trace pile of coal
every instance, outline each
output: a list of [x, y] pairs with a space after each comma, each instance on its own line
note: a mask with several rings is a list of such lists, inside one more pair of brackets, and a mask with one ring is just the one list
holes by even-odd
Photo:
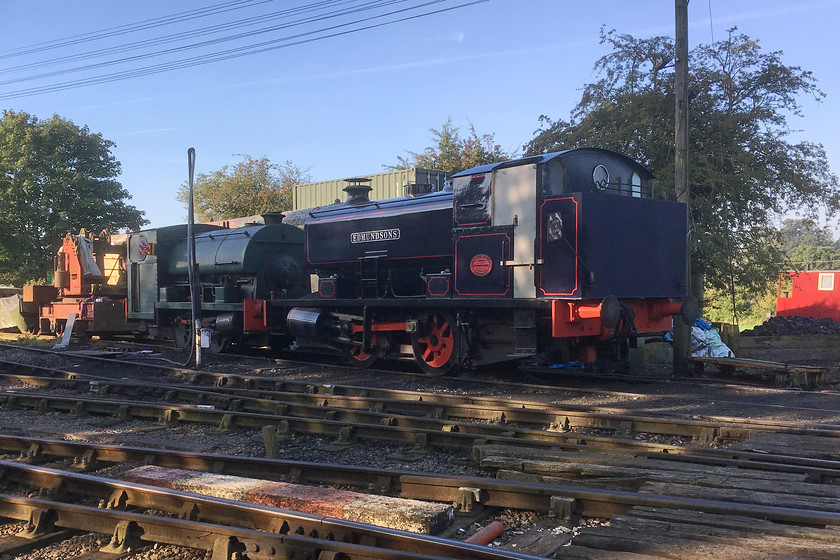
[[830, 318], [816, 318], [801, 316], [794, 316], [786, 317], [776, 316], [769, 319], [762, 324], [757, 326], [752, 329], [741, 332], [741, 336], [776, 336], [799, 335], [829, 335], [840, 334], [840, 322]]

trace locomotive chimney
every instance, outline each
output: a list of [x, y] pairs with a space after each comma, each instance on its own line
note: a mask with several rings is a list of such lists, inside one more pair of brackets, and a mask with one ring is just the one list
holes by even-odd
[[271, 211], [265, 213], [261, 215], [266, 225], [277, 224], [281, 223], [285, 216], [282, 212], [276, 211]]
[[370, 178], [357, 177], [355, 178], [344, 179], [349, 184], [343, 189], [347, 194], [347, 198], [344, 203], [346, 205], [361, 205], [371, 203], [368, 194], [372, 189], [368, 184], [371, 180]]

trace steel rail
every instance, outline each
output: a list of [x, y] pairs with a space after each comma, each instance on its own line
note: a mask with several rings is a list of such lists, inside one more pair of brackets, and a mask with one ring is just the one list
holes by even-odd
[[[277, 534], [293, 537], [306, 547], [323, 547], [325, 542], [363, 544], [370, 550], [383, 549], [374, 557], [383, 558], [388, 554], [440, 558], [495, 560], [532, 560], [533, 556], [483, 547], [416, 533], [277, 508], [146, 485], [0, 460], [0, 471], [4, 480], [48, 490], [54, 497], [78, 496], [88, 499], [100, 500], [100, 508], [86, 508], [96, 511], [108, 511], [132, 509], [161, 511], [187, 520], [220, 526]], [[97, 530], [84, 527], [57, 524], [63, 527], [88, 530]], [[29, 516], [11, 515], [15, 519], [29, 520]], [[189, 541], [168, 543], [190, 546]], [[52, 509], [65, 503], [53, 501]], [[143, 516], [147, 519], [159, 519], [155, 516]], [[0, 494], [0, 503], [6, 498]]]
[[[121, 381], [100, 381], [88, 379], [86, 375], [65, 372], [65, 378], [0, 373], [0, 379], [12, 380], [39, 387], [67, 389], [105, 395], [136, 396], [140, 393], [145, 398], [164, 397], [167, 401], [217, 406], [222, 409], [275, 414], [281, 409], [285, 415], [301, 417], [322, 417], [325, 410], [332, 410], [333, 417], [339, 414], [350, 417], [357, 415], [362, 422], [382, 422], [385, 418], [406, 417], [430, 418], [444, 422], [488, 422], [499, 425], [535, 426], [539, 429], [555, 428], [564, 431], [580, 428], [620, 430], [632, 427], [632, 431], [686, 437], [698, 437], [706, 430], [715, 430], [718, 437], [736, 440], [747, 440], [750, 434], [748, 430], [711, 422], [621, 414], [590, 413], [551, 407], [538, 408], [541, 403], [528, 403], [530, 407], [497, 404], [452, 404], [433, 401], [434, 395], [419, 395], [417, 400], [400, 400], [377, 397], [347, 396], [250, 390], [229, 394], [169, 384], [158, 384]], [[801, 427], [799, 433], [814, 435], [835, 435], [822, 430]], [[427, 428], [436, 430], [439, 423], [435, 422]]]
[[[87, 496], [107, 497], [112, 507], [131, 506], [160, 509], [194, 518], [238, 526], [246, 523], [251, 528], [292, 531], [302, 517], [320, 519], [321, 527], [315, 530], [315, 536], [330, 533], [336, 538], [337, 525], [349, 524], [357, 531], [366, 525], [353, 522], [347, 522], [217, 498], [45, 468], [0, 461], [0, 468], [5, 478], [43, 488], [53, 488], [69, 493], [82, 493]], [[626, 512], [633, 507], [651, 507], [750, 517], [785, 523], [818, 526], [840, 526], [840, 512], [771, 506], [737, 502], [681, 497], [629, 491], [594, 488], [578, 485], [521, 483], [551, 491], [549, 502], [564, 501], [570, 511], [586, 516], [605, 517]], [[463, 487], [444, 484], [451, 477], [423, 475], [416, 477], [404, 474], [401, 483], [413, 495], [425, 495], [429, 501], [457, 502]], [[408, 551], [431, 551], [431, 545], [423, 549], [427, 541], [443, 546], [451, 542], [406, 532], [374, 527], [378, 547], [382, 538], [397, 535], [398, 539], [410, 538]], [[515, 495], [510, 484], [492, 479], [482, 480], [479, 493], [494, 494], [494, 500], [504, 502], [506, 497]], [[294, 522], [269, 520], [261, 513], [268, 513], [274, 520], [295, 515]], [[535, 505], [546, 498], [534, 493]], [[450, 558], [464, 557], [450, 554]]]
[[[696, 420], [664, 415], [658, 416], [643, 416], [626, 409], [566, 405], [562, 407], [538, 402], [349, 386], [319, 385], [273, 381], [265, 388], [239, 388], [257, 385], [254, 377], [213, 374], [214, 386], [201, 390], [163, 383], [157, 385], [163, 390], [185, 395], [192, 394], [200, 402], [211, 402], [216, 399], [205, 395], [212, 393], [237, 396], [241, 402], [251, 399], [245, 409], [254, 412], [276, 411], [274, 403], [374, 411], [385, 414], [422, 415], [457, 421], [462, 419], [523, 425], [553, 426], [566, 430], [573, 428], [607, 429], [698, 438], [704, 431], [715, 430], [715, 437], [738, 440], [748, 439], [751, 431], [761, 431], [840, 438], [840, 425], [829, 424], [792, 422], [709, 416]], [[97, 378], [75, 372], [6, 362], [11, 367], [30, 372], [36, 376], [49, 376], [51, 371], [70, 379]], [[133, 384], [125, 381], [108, 381], [102, 390], [129, 389]], [[150, 390], [155, 384], [143, 383], [144, 390]], [[198, 372], [198, 380], [209, 374]], [[265, 378], [257, 378], [261, 385], [265, 385]], [[228, 401], [218, 399], [221, 405]], [[44, 383], [33, 380], [33, 384]]]
[[[21, 408], [44, 412], [52, 411], [83, 415], [87, 414], [112, 416], [123, 419], [136, 418], [168, 425], [184, 422], [214, 425], [224, 429], [242, 428], [261, 429], [267, 425], [274, 425], [283, 433], [301, 433], [332, 437], [348, 443], [355, 439], [381, 440], [423, 447], [459, 448], [470, 449], [476, 440], [492, 443], [535, 444], [541, 442], [553, 445], [587, 442], [592, 445], [630, 449], [677, 450], [675, 446], [636, 441], [628, 438], [613, 438], [502, 426], [492, 424], [460, 423], [421, 417], [392, 415], [372, 412], [299, 405], [292, 410], [291, 406], [278, 403], [274, 413], [260, 413], [217, 409], [213, 406], [163, 403], [148, 401], [131, 401], [18, 393], [0, 395], [0, 405], [10, 409]], [[308, 416], [292, 416], [293, 412]]]
[[[501, 412], [521, 420], [526, 414], [543, 415], [543, 424], [551, 416], [590, 417], [605, 422], [624, 416], [623, 420], [632, 420], [637, 416], [640, 422], [681, 422], [688, 426], [711, 427], [726, 425], [732, 431], [738, 430], [773, 431], [781, 433], [807, 434], [840, 437], [840, 425], [823, 423], [809, 423], [807, 428], [802, 428], [802, 422], [771, 421], [758, 419], [724, 416], [704, 415], [698, 420], [687, 420], [676, 415], [663, 414], [652, 417], [642, 417], [628, 409], [612, 407], [595, 407], [565, 404], [562, 409], [555, 404], [504, 398], [449, 394], [323, 383], [317, 384], [234, 374], [194, 372], [187, 378], [191, 384], [206, 384], [209, 390], [217, 392], [229, 392], [244, 396], [256, 391], [264, 395], [295, 393], [320, 396], [325, 398], [333, 396], [380, 398], [399, 407], [412, 406], [433, 403], [438, 407], [454, 406], [481, 406]], [[651, 395], [622, 393], [619, 395], [645, 397]], [[594, 393], [610, 394], [596, 390]], [[551, 387], [539, 387], [546, 390]], [[585, 420], [580, 425], [587, 425]]]
[[[589, 488], [582, 485], [556, 485], [548, 485], [557, 497], [574, 499], [580, 507], [580, 514], [592, 517], [608, 517], [617, 513], [626, 513], [630, 508], [638, 506], [697, 511], [707, 513], [734, 515], [770, 520], [778, 522], [823, 526], [840, 525], [840, 512], [809, 510], [724, 501], [682, 497], [627, 491]], [[429, 476], [416, 480], [406, 475], [401, 482], [403, 488], [414, 496], [420, 497], [425, 495], [429, 500], [444, 501], [457, 499], [458, 494], [455, 489], [441, 486]], [[498, 493], [496, 499], [502, 499], [501, 495], [508, 488], [496, 488], [493, 480], [483, 484], [482, 491]]]
[[[433, 393], [325, 383], [313, 383], [262, 377], [249, 374], [238, 374], [211, 372], [72, 354], [76, 358], [112, 364], [139, 371], [155, 371], [158, 376], [180, 378], [192, 385], [207, 385], [207, 391], [228, 392], [246, 396], [252, 395], [251, 391], [259, 391], [263, 396], [275, 393], [279, 395], [292, 394], [378, 398], [387, 401], [394, 401], [395, 407], [407, 402], [420, 407], [422, 402], [436, 402], [438, 407], [449, 406], [474, 406], [497, 410], [490, 413], [479, 413], [480, 418], [493, 421], [500, 414], [526, 416], [529, 409], [540, 409], [544, 412], [543, 420], [518, 420], [524, 423], [554, 423], [568, 419], [571, 426], [615, 428], [611, 426], [633, 418], [614, 421], [620, 416], [639, 417], [632, 410], [613, 407], [592, 407], [577, 405], [564, 405], [562, 409], [554, 405], [504, 398]], [[772, 431], [782, 433], [804, 433], [800, 422], [770, 421], [726, 416], [704, 415], [700, 420], [682, 420], [688, 426], [700, 426], [704, 421], [708, 427], [727, 423], [728, 436], [735, 440], [746, 436], [737, 430]], [[623, 397], [648, 397], [646, 393], [634, 393], [502, 382], [495, 382], [499, 385], [527, 389], [550, 390]], [[656, 417], [640, 417], [637, 432], [662, 433], [691, 436], [696, 435], [695, 428], [675, 429], [671, 432], [655, 432], [656, 424], [645, 426], [644, 421], [658, 420], [664, 422], [676, 415], [663, 414]], [[808, 434], [840, 437], [840, 424], [811, 423]], [[0, 359], [0, 364], [22, 371], [30, 371], [35, 375], [47, 369]], [[55, 369], [68, 375], [80, 374]], [[45, 349], [34, 349], [40, 352], [55, 353]], [[549, 418], [550, 414], [567, 418]], [[427, 381], [427, 376], [413, 375]]]
[[[251, 457], [176, 451], [118, 445], [107, 445], [6, 435], [0, 435], [0, 450], [21, 453], [22, 460], [36, 463], [51, 458], [74, 458], [72, 469], [84, 470], [95, 468], [102, 463], [138, 463], [255, 478], [277, 479], [287, 482], [303, 484], [333, 484], [348, 485], [364, 491], [416, 499], [429, 499], [431, 486], [438, 486], [441, 494], [457, 493], [462, 488], [477, 488], [483, 505], [548, 512], [552, 510], [551, 497], [557, 495], [552, 485], [478, 477], [423, 473], [412, 471]], [[712, 461], [705, 457], [657, 453], [634, 456], [647, 458], [653, 461], [688, 461], [735, 468], [806, 474], [815, 480], [840, 478], [840, 461], [808, 459], [808, 466], [782, 465], [777, 463], [723, 458]], [[409, 484], [403, 485], [403, 477], [408, 477]]]
[[[103, 363], [146, 372], [153, 370], [160, 376], [181, 378], [194, 383], [209, 383], [221, 387], [252, 387], [271, 390], [274, 380], [246, 374], [236, 374], [200, 371], [156, 364], [149, 364], [70, 352], [57, 353], [53, 350], [8, 344], [0, 344], [0, 348], [23, 350]], [[552, 385], [543, 385], [493, 380], [491, 384], [501, 387], [509, 387], [519, 390], [545, 390], [617, 397], [649, 397], [650, 393], [644, 393]], [[301, 391], [317, 391], [320, 386], [322, 393], [363, 394], [365, 390], [382, 391], [381, 389], [319, 383], [287, 381], [288, 387]], [[274, 363], [286, 368], [305, 367], [312, 367], [312, 363], [274, 359]], [[486, 388], [487, 380], [468, 378], [448, 379], [459, 384], [480, 384]], [[426, 375], [416, 373], [387, 371], [382, 373], [393, 373], [427, 382], [431, 379]], [[351, 370], [356, 371], [356, 368], [332, 364], [316, 364], [321, 369], [342, 371]], [[788, 389], [770, 388], [747, 386], [750, 390], [779, 393], [792, 391]], [[440, 395], [455, 402], [463, 402], [464, 397], [457, 395]], [[639, 378], [622, 376], [620, 380], [633, 382], [638, 381], [644, 382], [648, 378]], [[735, 421], [744, 420], [739, 418], [717, 417], [708, 417], [717, 421], [729, 419]], [[702, 401], [689, 393], [680, 397], [688, 400]], [[474, 397], [479, 399], [501, 401], [507, 399], [494, 399], [490, 397]], [[829, 412], [829, 410], [816, 408], [807, 410]], [[695, 383], [691, 380], [678, 379], [682, 383]], [[600, 410], [612, 412], [616, 410], [602, 407]], [[828, 395], [835, 399], [840, 393]], [[782, 405], [768, 405], [776, 409]], [[439, 382], [446, 379], [434, 378]], [[367, 370], [375, 374], [377, 370]], [[717, 400], [719, 402], [736, 403]], [[661, 377], [655, 380], [661, 382]]]
[[223, 410], [201, 405], [179, 405], [142, 401], [120, 401], [92, 398], [48, 396], [13, 393], [0, 396], [0, 405], [9, 408], [20, 407], [41, 411], [57, 411], [79, 415], [88, 414], [110, 415], [125, 419], [130, 417], [172, 425], [180, 421], [220, 426], [224, 429], [241, 428], [262, 429], [266, 426], [276, 426], [281, 435], [300, 433], [331, 437], [348, 444], [356, 439], [392, 442], [415, 446], [419, 451], [432, 447], [451, 449], [470, 449], [477, 443], [581, 451], [594, 450], [628, 454], [653, 453], [675, 455], [684, 454], [693, 455], [692, 462], [704, 463], [695, 457], [703, 456], [708, 463], [726, 460], [754, 461], [767, 464], [778, 463], [777, 471], [793, 467], [809, 468], [815, 464], [806, 458], [713, 448], [654, 443], [632, 439], [514, 428], [489, 424], [453, 423], [443, 420], [319, 407], [305, 407], [314, 417], [289, 417], [287, 405], [277, 404], [276, 414]]
[[[135, 552], [151, 544], [160, 543], [202, 550], [212, 553], [212, 560], [227, 560], [238, 557], [253, 560], [300, 557], [305, 559], [330, 560], [345, 558], [352, 560], [441, 560], [449, 557], [398, 551], [325, 539], [315, 539], [297, 535], [281, 534], [216, 525], [206, 523], [75, 505], [39, 499], [26, 498], [0, 494], [0, 516], [30, 522], [33, 537], [62, 528], [113, 535], [109, 544], [100, 551], [123, 555]], [[479, 554], [463, 558], [482, 558]]]

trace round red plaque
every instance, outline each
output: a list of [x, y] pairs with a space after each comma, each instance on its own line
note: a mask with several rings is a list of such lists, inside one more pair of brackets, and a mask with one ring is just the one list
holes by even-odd
[[470, 260], [470, 271], [475, 275], [481, 277], [488, 275], [491, 271], [493, 266], [492, 261], [488, 255], [484, 254], [477, 254]]

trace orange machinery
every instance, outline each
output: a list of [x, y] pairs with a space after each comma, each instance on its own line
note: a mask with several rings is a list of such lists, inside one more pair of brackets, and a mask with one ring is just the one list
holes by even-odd
[[80, 336], [93, 332], [105, 335], [132, 332], [131, 328], [126, 319], [126, 295], [127, 285], [125, 261], [125, 234], [112, 235], [105, 231], [96, 236], [82, 229], [79, 234], [66, 234], [54, 259], [54, 285], [28, 285], [23, 288], [23, 306], [37, 309], [37, 325], [33, 327], [36, 332], [62, 334], [71, 315], [75, 313], [74, 333]]

